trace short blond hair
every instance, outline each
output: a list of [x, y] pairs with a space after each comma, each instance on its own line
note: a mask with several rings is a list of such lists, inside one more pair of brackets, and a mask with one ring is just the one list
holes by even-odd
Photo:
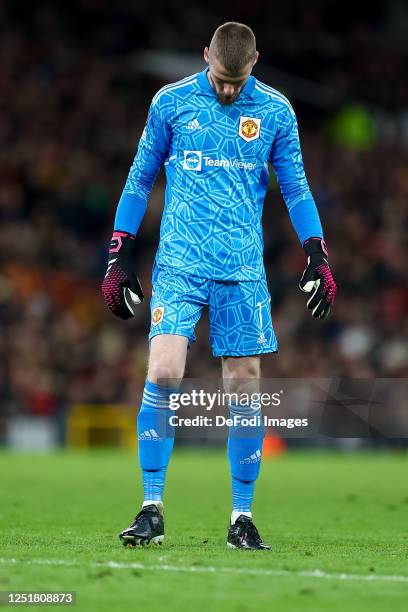
[[213, 54], [226, 70], [232, 73], [240, 72], [250, 61], [255, 60], [256, 52], [256, 38], [251, 28], [244, 24], [236, 22], [227, 22], [217, 28], [212, 38], [209, 49], [210, 57]]

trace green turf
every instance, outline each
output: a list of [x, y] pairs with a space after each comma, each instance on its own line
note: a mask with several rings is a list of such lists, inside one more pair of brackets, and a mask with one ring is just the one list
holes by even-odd
[[[264, 462], [257, 487], [254, 514], [257, 525], [265, 541], [273, 545], [273, 553], [226, 550], [225, 542], [230, 506], [229, 476], [225, 454], [205, 450], [174, 453], [169, 471], [165, 500], [166, 540], [162, 547], [132, 550], [120, 546], [117, 533], [128, 524], [140, 504], [140, 479], [135, 456], [110, 451], [85, 454], [64, 452], [41, 456], [0, 453], [1, 519], [1, 559], [17, 559], [15, 565], [2, 561], [0, 565], [1, 590], [76, 590], [78, 610], [157, 610], [176, 611], [192, 609], [251, 611], [263, 605], [278, 611], [376, 611], [408, 609], [408, 582], [384, 582], [328, 578], [300, 577], [294, 572], [320, 569], [325, 572], [367, 575], [408, 575], [408, 456], [404, 454], [318, 454], [292, 453], [278, 459]], [[150, 567], [120, 569], [107, 567], [108, 561], [141, 563]], [[67, 566], [29, 564], [39, 560], [66, 560], [74, 564]], [[279, 576], [256, 573], [265, 570], [286, 570], [287, 575]], [[207, 572], [207, 567], [239, 569], [241, 573], [225, 570]], [[195, 572], [173, 571], [180, 567], [195, 568]], [[170, 565], [171, 571], [159, 570]]]

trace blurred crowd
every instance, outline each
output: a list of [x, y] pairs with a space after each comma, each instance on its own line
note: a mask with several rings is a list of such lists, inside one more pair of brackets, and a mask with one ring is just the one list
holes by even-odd
[[[134, 402], [144, 383], [148, 350], [150, 277], [163, 205], [164, 177], [158, 179], [137, 240], [138, 273], [147, 299], [130, 322], [117, 321], [104, 305], [100, 291], [115, 209], [141, 133], [151, 96], [165, 82], [134, 70], [134, 60], [141, 49], [156, 49], [201, 52], [215, 27], [228, 19], [239, 19], [253, 26], [264, 63], [338, 90], [339, 100], [354, 102], [389, 113], [408, 111], [408, 83], [402, 76], [407, 63], [408, 48], [390, 37], [386, 3], [373, 2], [369, 14], [345, 15], [338, 2], [302, 7], [300, 3], [229, 2], [215, 3], [159, 2], [153, 15], [144, 2], [118, 3], [85, 0], [62, 4], [16, 0], [0, 4], [0, 209], [2, 244], [0, 259], [0, 411], [50, 414], [73, 402]], [[314, 321], [297, 286], [305, 260], [278, 190], [272, 181], [264, 206], [265, 258], [272, 298], [274, 326], [280, 343], [280, 353], [264, 358], [262, 375], [290, 377], [408, 377], [407, 201], [408, 197], [408, 150], [397, 140], [381, 139], [373, 126], [371, 138], [358, 145], [337, 137], [332, 125], [341, 108], [319, 110], [292, 98], [298, 116], [306, 172], [322, 218], [332, 266], [339, 289], [334, 308], [327, 322]], [[219, 375], [219, 361], [212, 358], [208, 343], [208, 320], [205, 314], [197, 329], [198, 340], [189, 352], [186, 376], [197, 377]]]

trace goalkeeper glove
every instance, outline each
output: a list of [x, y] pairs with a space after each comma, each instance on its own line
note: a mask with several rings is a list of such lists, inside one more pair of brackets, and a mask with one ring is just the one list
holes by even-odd
[[312, 294], [307, 303], [307, 308], [312, 310], [312, 315], [316, 318], [325, 319], [328, 315], [332, 306], [337, 289], [327, 258], [328, 254], [324, 240], [317, 238], [310, 238], [304, 242], [303, 247], [308, 258], [308, 264], [302, 275], [299, 285], [301, 291]]
[[142, 289], [134, 269], [134, 248], [135, 240], [132, 235], [121, 231], [114, 231], [109, 248], [109, 256], [107, 269], [102, 286], [102, 291], [106, 304], [113, 314], [123, 319], [127, 319], [131, 317], [135, 314], [135, 306], [143, 301], [144, 297]]

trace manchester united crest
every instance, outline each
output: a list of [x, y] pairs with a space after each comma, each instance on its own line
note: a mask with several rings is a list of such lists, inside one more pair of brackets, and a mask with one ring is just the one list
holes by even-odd
[[260, 131], [261, 119], [249, 117], [245, 117], [241, 116], [239, 124], [239, 136], [248, 142], [252, 141], [260, 137]]
[[152, 313], [152, 325], [155, 326], [159, 324], [162, 321], [164, 313], [164, 306], [155, 307]]

